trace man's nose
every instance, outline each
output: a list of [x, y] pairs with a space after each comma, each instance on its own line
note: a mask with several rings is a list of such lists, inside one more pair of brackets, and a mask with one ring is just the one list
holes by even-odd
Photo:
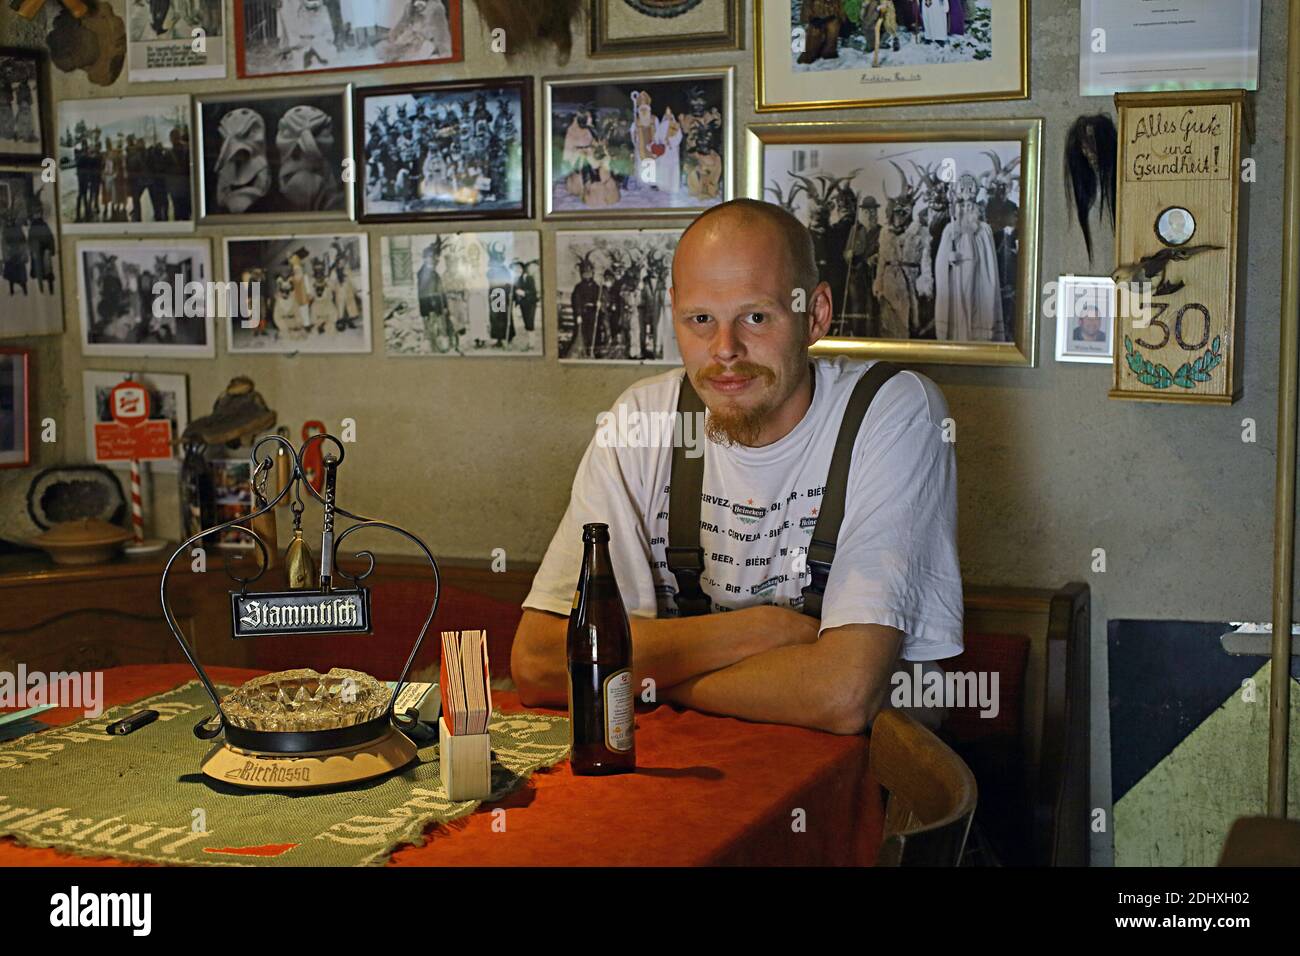
[[733, 322], [719, 322], [711, 346], [711, 353], [714, 359], [720, 362], [732, 361], [743, 353], [743, 345]]

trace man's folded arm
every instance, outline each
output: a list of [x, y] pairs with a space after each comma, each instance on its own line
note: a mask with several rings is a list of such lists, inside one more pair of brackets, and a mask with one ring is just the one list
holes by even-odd
[[[783, 607], [760, 605], [735, 611], [679, 618], [631, 618], [635, 687], [640, 688], [645, 677], [654, 680], [657, 695], [663, 697], [665, 689], [702, 674], [720, 669], [774, 649], [817, 640], [818, 621]], [[525, 607], [512, 647], [511, 673], [524, 706], [564, 705], [567, 701], [566, 616]]]
[[765, 651], [718, 670], [691, 678], [663, 691], [661, 698], [698, 710], [757, 721], [798, 725], [840, 734], [860, 734], [887, 700], [890, 679], [902, 646], [902, 631], [880, 624], [851, 624], [825, 630], [818, 641]]

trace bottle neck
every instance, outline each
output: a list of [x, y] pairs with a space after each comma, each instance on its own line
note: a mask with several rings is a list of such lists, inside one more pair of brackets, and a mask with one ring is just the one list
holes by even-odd
[[582, 577], [587, 579], [594, 578], [613, 578], [613, 569], [607, 541], [585, 541], [583, 563]]

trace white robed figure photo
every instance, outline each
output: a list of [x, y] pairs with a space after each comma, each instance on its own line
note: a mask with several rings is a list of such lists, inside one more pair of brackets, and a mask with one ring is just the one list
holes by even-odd
[[655, 139], [651, 145], [652, 152], [657, 154], [655, 160], [655, 182], [660, 190], [670, 194], [676, 194], [680, 190], [682, 183], [680, 159], [680, 144], [683, 137], [683, 132], [670, 108], [666, 108], [664, 115], [657, 124]]
[[926, 38], [933, 42], [944, 42], [948, 41], [949, 9], [949, 0], [922, 0], [922, 20]]
[[958, 197], [951, 220], [945, 227], [939, 243], [934, 266], [935, 292], [935, 337], [941, 341], [994, 341], [1002, 326], [1002, 308], [998, 267], [992, 231], [975, 200], [979, 185], [972, 175], [964, 174], [958, 181]]

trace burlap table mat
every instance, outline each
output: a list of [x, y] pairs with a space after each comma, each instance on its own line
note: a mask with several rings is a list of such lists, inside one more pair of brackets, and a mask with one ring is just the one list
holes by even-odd
[[[425, 828], [470, 814], [481, 802], [493, 802], [519, 788], [534, 770], [553, 765], [569, 754], [567, 719], [551, 715], [494, 713], [490, 728], [493, 754], [492, 794], [487, 801], [450, 801], [441, 785], [436, 743], [421, 746], [414, 763], [388, 776], [332, 791], [303, 793], [244, 790], [206, 778], [198, 771], [200, 760], [212, 744], [193, 737], [192, 728], [213, 706], [196, 680], [171, 691], [107, 710], [100, 717], [0, 744], [0, 836], [14, 836], [20, 843], [84, 855], [180, 864], [283, 866], [381, 866], [401, 843], [423, 844]], [[129, 736], [109, 736], [104, 729], [108, 723], [145, 707], [160, 711], [159, 720]]]

